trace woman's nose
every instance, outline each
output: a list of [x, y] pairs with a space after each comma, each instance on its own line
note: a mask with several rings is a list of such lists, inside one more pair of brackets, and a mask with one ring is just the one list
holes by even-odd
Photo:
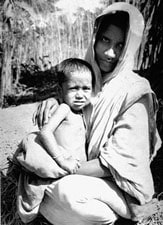
[[113, 48], [109, 48], [111, 49], [108, 49], [104, 52], [106, 56], [108, 56], [110, 58], [115, 58], [116, 56], [115, 52]]

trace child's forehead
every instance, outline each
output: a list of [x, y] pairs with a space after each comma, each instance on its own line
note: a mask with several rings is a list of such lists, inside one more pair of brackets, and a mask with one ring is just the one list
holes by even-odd
[[75, 70], [77, 71], [70, 72], [68, 76], [67, 75], [67, 80], [76, 80], [80, 79], [83, 80], [88, 79], [92, 79], [92, 76], [90, 71], [89, 70], [85, 71], [87, 70], [83, 71], [85, 70], [78, 71], [80, 70]]

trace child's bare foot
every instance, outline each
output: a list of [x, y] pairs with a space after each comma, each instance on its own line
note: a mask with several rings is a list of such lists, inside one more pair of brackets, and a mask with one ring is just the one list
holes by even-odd
[[159, 209], [160, 208], [158, 199], [152, 199], [151, 201], [143, 205], [139, 205], [135, 204], [134, 203], [130, 204], [131, 214], [131, 219], [134, 221], [140, 221], [156, 213]]

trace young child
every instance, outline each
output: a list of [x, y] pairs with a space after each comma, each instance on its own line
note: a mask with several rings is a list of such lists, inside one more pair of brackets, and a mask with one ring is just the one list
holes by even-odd
[[46, 150], [61, 168], [65, 170], [71, 174], [75, 173], [80, 166], [80, 161], [86, 161], [86, 157], [85, 144], [86, 133], [84, 121], [82, 115], [83, 108], [90, 103], [90, 99], [92, 95], [95, 82], [95, 78], [92, 70], [90, 65], [85, 61], [80, 59], [74, 58], [70, 58], [61, 62], [57, 67], [57, 71], [58, 81], [60, 89], [61, 99], [61, 103], [50, 119], [48, 123], [44, 125], [39, 134], [40, 141], [41, 141], [43, 146]]

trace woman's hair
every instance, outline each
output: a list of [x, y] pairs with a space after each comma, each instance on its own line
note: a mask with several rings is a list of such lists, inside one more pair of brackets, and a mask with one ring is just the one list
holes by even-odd
[[101, 34], [105, 32], [110, 25], [114, 25], [118, 27], [124, 31], [126, 37], [129, 27], [129, 14], [127, 12], [121, 11], [115, 11], [115, 12], [108, 14], [104, 15], [97, 19], [97, 23], [99, 23], [99, 25], [96, 36], [96, 41], [100, 39], [101, 38]]
[[81, 70], [83, 71], [90, 72], [92, 77], [92, 86], [94, 90], [95, 84], [95, 75], [92, 68], [90, 64], [84, 60], [77, 58], [69, 58], [64, 60], [56, 66], [56, 71], [58, 83], [61, 87], [63, 83], [69, 80], [69, 77], [71, 73]]

